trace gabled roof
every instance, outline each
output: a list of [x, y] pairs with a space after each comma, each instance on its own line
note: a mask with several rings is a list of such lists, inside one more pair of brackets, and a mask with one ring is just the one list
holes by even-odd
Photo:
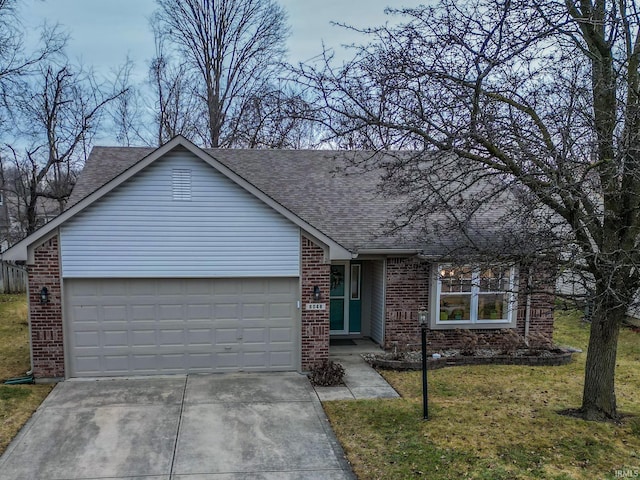
[[[394, 219], [407, 200], [403, 195], [383, 196], [380, 187], [385, 171], [381, 168], [354, 171], [351, 166], [360, 159], [367, 160], [377, 156], [384, 163], [385, 153], [318, 150], [200, 149], [182, 137], [177, 137], [159, 148], [133, 147], [94, 147], [76, 184], [65, 212], [36, 232], [9, 249], [2, 257], [7, 260], [21, 260], [26, 258], [28, 247], [46, 236], [64, 222], [173, 149], [185, 149], [203, 160], [327, 245], [332, 259], [345, 259], [364, 253], [415, 253], [438, 254], [425, 250], [425, 241], [420, 241], [417, 235], [400, 236], [386, 232], [384, 224]], [[498, 215], [490, 211], [489, 216]], [[394, 156], [403, 154], [395, 151]]]
[[[380, 193], [378, 184], [381, 178], [379, 171], [345, 175], [342, 170], [347, 166], [345, 152], [325, 150], [269, 150], [247, 149], [203, 149], [206, 154], [263, 192], [277, 203], [352, 252], [365, 248], [385, 248], [418, 249], [416, 244], [400, 244], [387, 237], [378, 237], [382, 232], [381, 224], [393, 216], [393, 211], [401, 205], [401, 199], [384, 198]], [[115, 177], [154, 151], [150, 148], [138, 147], [94, 147], [69, 201], [71, 207], [101, 186], [107, 179]], [[362, 151], [362, 156], [371, 155]]]

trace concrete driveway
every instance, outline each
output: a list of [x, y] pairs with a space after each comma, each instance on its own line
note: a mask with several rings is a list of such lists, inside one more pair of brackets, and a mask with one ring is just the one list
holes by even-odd
[[0, 459], [0, 478], [5, 479], [143, 479], [148, 480], [325, 479], [332, 480], [354, 478], [330, 427], [316, 395], [306, 377], [295, 373], [280, 374], [229, 374], [181, 376], [135, 379], [109, 379], [97, 381], [69, 381], [58, 384]]

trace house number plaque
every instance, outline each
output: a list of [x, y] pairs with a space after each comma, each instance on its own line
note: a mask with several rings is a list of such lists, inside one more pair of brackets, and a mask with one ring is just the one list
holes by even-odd
[[305, 305], [305, 310], [326, 310], [326, 303], [309, 303]]

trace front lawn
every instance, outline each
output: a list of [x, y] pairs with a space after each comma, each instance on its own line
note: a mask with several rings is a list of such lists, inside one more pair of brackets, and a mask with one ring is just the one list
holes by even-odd
[[4, 451], [12, 439], [52, 389], [52, 385], [4, 385], [3, 382], [8, 378], [24, 376], [30, 367], [26, 297], [23, 295], [0, 295], [0, 455]]
[[[446, 480], [467, 478], [492, 480], [539, 479], [608, 479], [640, 477], [640, 333], [627, 328], [621, 332], [617, 372], [617, 395], [619, 412], [625, 415], [621, 425], [594, 423], [559, 415], [557, 411], [580, 406], [584, 370], [585, 354], [576, 354], [571, 364], [557, 367], [489, 366], [452, 367], [429, 372], [430, 421], [422, 421], [421, 372], [381, 372], [403, 397], [397, 400], [350, 401], [326, 402], [324, 406], [334, 429], [359, 479], [412, 479]], [[556, 314], [555, 343], [587, 349], [588, 327], [581, 323], [579, 312], [558, 310]]]

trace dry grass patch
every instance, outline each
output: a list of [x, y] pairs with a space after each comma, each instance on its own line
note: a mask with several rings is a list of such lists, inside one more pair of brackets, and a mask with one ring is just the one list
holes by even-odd
[[48, 385], [3, 385], [4, 380], [14, 377], [23, 376], [30, 366], [26, 297], [22, 295], [0, 295], [0, 454], [4, 451], [12, 439], [41, 403], [51, 390], [52, 386]]
[[[403, 399], [360, 402], [326, 402], [325, 407], [340, 440], [360, 479], [388, 479], [427, 478], [431, 480], [459, 478], [499, 479], [615, 479], [617, 470], [640, 470], [640, 373], [638, 366], [640, 335], [626, 328], [621, 335], [618, 363], [617, 387], [620, 412], [626, 415], [621, 425], [594, 423], [559, 415], [558, 410], [580, 406], [585, 354], [578, 354], [571, 364], [558, 367], [486, 366], [453, 367], [429, 372], [430, 421], [422, 422], [421, 372], [382, 372], [388, 381], [401, 393]], [[555, 342], [587, 349], [588, 326], [581, 324], [579, 312], [558, 311]]]

